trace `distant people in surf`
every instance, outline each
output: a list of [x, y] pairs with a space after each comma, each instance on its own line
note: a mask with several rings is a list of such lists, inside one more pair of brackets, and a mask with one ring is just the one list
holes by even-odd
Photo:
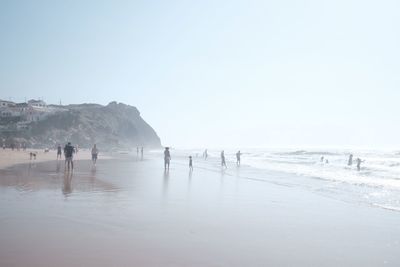
[[73, 158], [73, 154], [75, 153], [75, 149], [71, 144], [71, 142], [68, 142], [66, 146], [64, 147], [65, 163], [65, 168], [68, 168], [69, 171], [71, 167], [72, 171], [74, 169]]
[[222, 150], [221, 153], [221, 167], [225, 167], [223, 168], [227, 169], [226, 160], [225, 159], [224, 150]]
[[91, 148], [92, 161], [95, 166], [97, 161], [98, 156], [98, 152], [99, 152], [95, 143], [92, 149]]
[[241, 154], [240, 150], [236, 153], [236, 157], [237, 161], [236, 162], [237, 166], [240, 166], [241, 162]]
[[192, 156], [189, 156], [189, 170], [192, 171], [193, 171], [193, 163]]
[[165, 147], [164, 154], [164, 170], [167, 171], [167, 170], [169, 171], [171, 157], [169, 149], [169, 147]]
[[206, 148], [203, 154], [204, 159], [207, 159], [208, 155], [208, 152]]
[[141, 159], [143, 160], [144, 149], [142, 145], [141, 150]]

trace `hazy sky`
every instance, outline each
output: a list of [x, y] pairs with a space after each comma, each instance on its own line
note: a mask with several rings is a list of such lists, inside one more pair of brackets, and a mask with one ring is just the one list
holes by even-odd
[[71, 103], [92, 102], [104, 104], [114, 100], [137, 106], [145, 120], [153, 126], [165, 145], [185, 147], [311, 146], [380, 147], [399, 149], [400, 127], [400, 1], [320, 1], [122, 1], [29, 1], [1, 0], [0, 8], [0, 98], [19, 100], [41, 97], [49, 103]]

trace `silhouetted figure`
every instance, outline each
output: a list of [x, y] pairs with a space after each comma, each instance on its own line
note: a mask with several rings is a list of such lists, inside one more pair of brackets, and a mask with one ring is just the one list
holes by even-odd
[[240, 167], [241, 161], [241, 154], [240, 149], [236, 154], [237, 163], [236, 161], [238, 167], [239, 165]]
[[189, 167], [190, 171], [193, 171], [193, 163], [192, 156], [189, 156]]
[[2, 147], [4, 151], [6, 147], [6, 141], [3, 137], [2, 142]]
[[61, 159], [62, 155], [62, 148], [60, 144], [58, 144], [57, 149], [57, 159], [61, 158], [59, 159]]
[[207, 148], [204, 152], [204, 158], [207, 159], [208, 155], [208, 153]]
[[329, 160], [327, 158], [325, 161], [326, 164], [329, 164]]
[[26, 143], [24, 141], [23, 146], [23, 151], [26, 151]]
[[137, 152], [137, 157], [139, 157], [139, 146], [138, 145], [136, 150]]
[[68, 167], [68, 171], [70, 169], [70, 165], [71, 167], [72, 171], [74, 167], [73, 164], [73, 154], [75, 153], [75, 149], [71, 144], [69, 141], [68, 143], [64, 148], [65, 162], [66, 166], [64, 167]]
[[353, 154], [350, 154], [349, 157], [348, 162], [348, 166], [352, 166], [353, 162]]
[[364, 161], [359, 158], [357, 158], [356, 162], [357, 160], [357, 170], [360, 171], [361, 169], [361, 163]]
[[92, 157], [92, 161], [95, 166], [97, 161], [98, 155], [98, 150], [96, 145], [95, 143], [91, 151]]
[[30, 160], [34, 159], [35, 161], [36, 159], [36, 152], [30, 152]]
[[143, 160], [144, 149], [145, 148], [141, 147], [141, 159]]
[[226, 162], [225, 159], [224, 151], [222, 149], [221, 154], [221, 166], [227, 168]]
[[15, 148], [15, 144], [13, 143], [11, 143], [11, 148], [13, 152]]
[[164, 166], [165, 170], [169, 169], [171, 157], [170, 154], [169, 147], [166, 147], [164, 153]]
[[320, 162], [323, 162], [324, 161], [324, 157], [323, 155], [320, 159]]

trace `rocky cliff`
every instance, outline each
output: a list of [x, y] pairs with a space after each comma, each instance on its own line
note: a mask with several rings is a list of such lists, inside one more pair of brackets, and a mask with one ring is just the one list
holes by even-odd
[[6, 143], [17, 142], [26, 142], [29, 147], [53, 147], [58, 143], [64, 144], [69, 141], [81, 147], [89, 147], [95, 143], [103, 149], [130, 149], [137, 146], [141, 146], [155, 148], [161, 147], [160, 139], [150, 125], [145, 122], [141, 117], [139, 111], [134, 107], [120, 103], [112, 102], [106, 106], [95, 104], [85, 104], [62, 106], [65, 111], [53, 114], [40, 121], [30, 123], [26, 129], [7, 131], [1, 132], [1, 137], [7, 139]]

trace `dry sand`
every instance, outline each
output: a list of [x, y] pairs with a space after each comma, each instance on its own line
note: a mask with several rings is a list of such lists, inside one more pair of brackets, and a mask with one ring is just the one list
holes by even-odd
[[21, 165], [0, 171], [0, 266], [230, 266], [400, 266], [400, 217], [399, 213], [335, 200], [299, 188], [248, 179], [245, 168], [223, 171], [212, 168], [195, 168], [193, 173], [188, 173], [187, 160], [173, 159], [169, 174], [164, 172], [162, 157], [141, 161], [129, 158], [106, 160], [100, 159], [96, 168], [92, 167], [89, 161], [77, 161], [74, 173], [65, 172], [60, 166], [61, 162], [38, 163], [33, 166]]

